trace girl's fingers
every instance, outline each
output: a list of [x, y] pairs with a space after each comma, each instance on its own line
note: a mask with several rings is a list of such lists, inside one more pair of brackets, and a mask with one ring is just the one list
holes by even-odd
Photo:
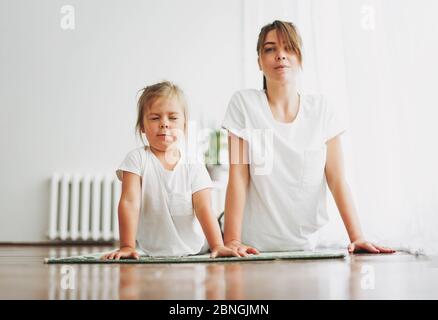
[[[235, 257], [240, 257], [239, 253], [235, 250], [229, 249], [231, 248], [226, 248], [226, 249], [222, 251], [222, 255], [221, 253], [220, 256]], [[218, 255], [219, 257], [219, 253]]]
[[219, 253], [215, 250], [216, 251], [212, 251], [210, 257], [212, 258], [216, 258], [218, 254]]
[[349, 253], [353, 253], [355, 249], [355, 245], [352, 243], [350, 243], [348, 247], [348, 251]]
[[127, 257], [129, 257], [138, 260], [140, 259], [140, 255], [136, 252], [133, 252], [127, 255], [119, 251], [115, 251], [110, 253], [109, 253], [102, 256], [101, 259], [103, 260], [107, 260], [105, 259], [111, 260], [115, 259], [116, 260], [120, 260], [120, 258]]

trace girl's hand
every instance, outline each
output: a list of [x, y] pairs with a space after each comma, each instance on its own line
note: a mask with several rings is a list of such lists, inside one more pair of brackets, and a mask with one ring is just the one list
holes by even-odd
[[243, 244], [238, 240], [233, 240], [226, 243], [225, 246], [233, 251], [233, 252], [238, 254], [238, 256], [246, 257], [249, 254], [259, 254], [259, 251], [255, 248]]
[[367, 253], [365, 252], [378, 254], [379, 253], [395, 253], [396, 251], [392, 249], [384, 247], [378, 246], [363, 239], [359, 239], [349, 244], [348, 248], [348, 252], [351, 253]]
[[134, 248], [128, 247], [123, 247], [119, 249], [104, 255], [101, 258], [101, 260], [107, 260], [105, 259], [112, 260], [120, 260], [120, 258], [132, 258], [138, 260], [139, 260], [139, 255]]
[[210, 257], [212, 258], [221, 257], [227, 257], [231, 256], [240, 257], [240, 256], [238, 253], [227, 247], [222, 245], [223, 246], [217, 246], [212, 249]]

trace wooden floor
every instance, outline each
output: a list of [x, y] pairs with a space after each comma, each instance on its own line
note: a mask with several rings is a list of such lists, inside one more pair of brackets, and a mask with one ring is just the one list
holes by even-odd
[[342, 260], [309, 260], [229, 263], [137, 265], [48, 265], [43, 263], [43, 258], [51, 256], [65, 256], [106, 251], [110, 247], [76, 246], [34, 246], [0, 245], [0, 299], [248, 299], [438, 299], [438, 258], [430, 258], [400, 253], [393, 255], [354, 255]]

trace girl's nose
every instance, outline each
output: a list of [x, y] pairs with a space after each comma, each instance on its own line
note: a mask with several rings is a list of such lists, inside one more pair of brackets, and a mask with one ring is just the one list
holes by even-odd
[[279, 55], [277, 58], [277, 60], [281, 61], [279, 60], [284, 60], [287, 58], [283, 55]]
[[165, 123], [161, 124], [160, 123], [160, 128], [164, 129], [162, 128], [168, 128], [169, 126], [167, 123], [163, 124]]

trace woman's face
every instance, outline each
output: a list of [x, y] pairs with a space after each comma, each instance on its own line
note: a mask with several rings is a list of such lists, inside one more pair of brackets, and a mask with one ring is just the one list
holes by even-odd
[[184, 136], [185, 122], [184, 111], [182, 106], [176, 98], [159, 98], [151, 104], [145, 114], [143, 124], [144, 132], [149, 143], [155, 149], [163, 152], [171, 148]]
[[267, 82], [277, 82], [281, 84], [286, 84], [290, 82], [295, 81], [296, 75], [301, 67], [297, 56], [293, 50], [287, 46], [284, 40], [279, 38], [275, 29], [268, 32], [260, 52], [258, 60], [260, 70], [262, 70], [266, 78]]

